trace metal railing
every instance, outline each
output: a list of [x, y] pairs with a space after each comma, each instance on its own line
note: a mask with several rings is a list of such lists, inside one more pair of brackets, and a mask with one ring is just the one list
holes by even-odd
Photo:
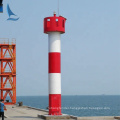
[[[8, 82], [7, 82], [4, 87], [5, 88], [12, 88], [11, 84]], [[1, 87], [1, 82], [0, 84], [0, 89]]]
[[14, 69], [12, 69], [12, 72], [10, 68], [7, 69], [6, 67], [5, 69], [2, 69], [2, 73], [0, 68], [0, 75], [1, 73], [4, 74], [11, 73], [15, 74], [16, 72], [16, 70]]
[[1, 57], [1, 51], [0, 54], [0, 58], [12, 58], [14, 62], [14, 59], [16, 55], [15, 53], [14, 55], [13, 52], [11, 56], [9, 53], [4, 55], [4, 56]]
[[0, 44], [10, 44], [8, 45], [16, 44], [16, 39], [14, 38], [11, 39], [7, 38], [0, 38]]

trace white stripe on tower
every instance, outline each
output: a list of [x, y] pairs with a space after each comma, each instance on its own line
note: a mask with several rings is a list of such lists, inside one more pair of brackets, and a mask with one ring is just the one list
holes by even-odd
[[59, 73], [49, 73], [49, 94], [61, 94], [61, 74]]
[[60, 32], [50, 32], [48, 35], [48, 43], [49, 47], [48, 45], [49, 49], [49, 52], [59, 52], [60, 54], [61, 50], [61, 45], [60, 36]]

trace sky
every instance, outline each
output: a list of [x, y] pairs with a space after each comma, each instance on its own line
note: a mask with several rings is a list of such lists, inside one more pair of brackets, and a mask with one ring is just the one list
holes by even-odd
[[[61, 47], [62, 51], [61, 54], [61, 68], [62, 74], [61, 78], [62, 84], [62, 95], [103, 95], [101, 94], [110, 95], [120, 95], [120, 0], [59, 0], [59, 14], [67, 18], [66, 25], [66, 33], [61, 35]], [[17, 76], [17, 96], [35, 96], [48, 95], [48, 35], [43, 33], [43, 20], [45, 17], [52, 16], [55, 10], [58, 16], [58, 0], [28, 0], [9, 0], [4, 0], [4, 13], [0, 15], [0, 38], [10, 38], [8, 39], [16, 38], [16, 42]], [[19, 17], [20, 17], [18, 21], [7, 21], [8, 15], [6, 9], [8, 3], [12, 11]]]

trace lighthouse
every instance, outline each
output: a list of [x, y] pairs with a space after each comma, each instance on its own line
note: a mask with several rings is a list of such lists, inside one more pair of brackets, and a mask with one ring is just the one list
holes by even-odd
[[44, 18], [44, 33], [48, 34], [48, 52], [48, 75], [49, 97], [49, 115], [62, 115], [61, 112], [61, 34], [65, 33], [65, 26], [66, 18], [65, 18], [61, 16], [56, 16], [56, 14], [55, 12], [53, 16]]

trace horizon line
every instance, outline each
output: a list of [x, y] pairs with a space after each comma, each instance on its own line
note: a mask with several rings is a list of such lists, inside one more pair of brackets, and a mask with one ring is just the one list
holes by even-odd
[[[120, 96], [120, 94], [100, 94], [102, 95], [98, 94], [94, 95], [90, 94], [92, 95], [60, 95], [63, 96]], [[27, 96], [25, 97], [31, 96], [29, 97], [42, 96], [49, 96], [47, 95], [19, 95], [15, 97], [24, 97]]]

